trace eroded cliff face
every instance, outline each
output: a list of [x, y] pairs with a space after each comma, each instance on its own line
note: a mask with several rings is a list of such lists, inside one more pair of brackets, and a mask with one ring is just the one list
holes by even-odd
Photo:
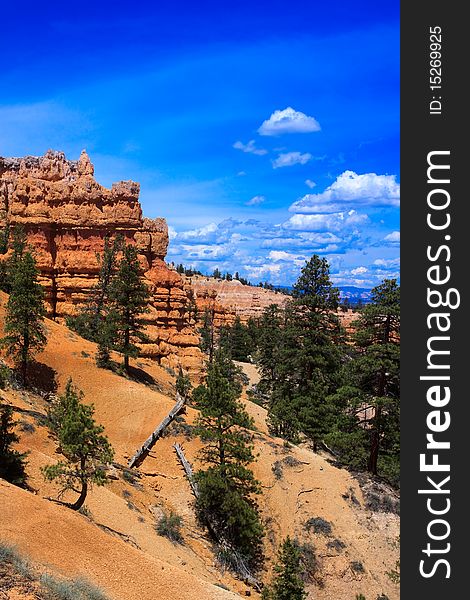
[[94, 168], [85, 150], [77, 161], [68, 161], [63, 153], [49, 150], [43, 157], [0, 158], [0, 227], [22, 225], [27, 235], [29, 244], [34, 248], [37, 265], [41, 273], [41, 282], [45, 289], [49, 314], [53, 318], [61, 319], [76, 312], [77, 306], [86, 300], [91, 289], [96, 283], [99, 270], [98, 256], [103, 250], [105, 238], [121, 234], [126, 242], [137, 245], [143, 276], [150, 290], [151, 300], [150, 312], [144, 316], [150, 342], [143, 347], [142, 355], [156, 359], [161, 364], [174, 368], [181, 364], [186, 369], [193, 372], [198, 371], [201, 361], [198, 340], [190, 314], [191, 293], [179, 274], [168, 268], [164, 261], [168, 246], [168, 229], [165, 219], [143, 219], [139, 198], [140, 184], [131, 181], [114, 183], [109, 190], [94, 180]]

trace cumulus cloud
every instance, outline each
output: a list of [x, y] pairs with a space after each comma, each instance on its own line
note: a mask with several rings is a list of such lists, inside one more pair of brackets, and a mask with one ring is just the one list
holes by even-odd
[[400, 241], [400, 232], [398, 231], [393, 231], [393, 232], [387, 235], [383, 238], [383, 241], [390, 243], [399, 243]]
[[257, 155], [264, 155], [268, 153], [267, 149], [256, 148], [255, 141], [251, 140], [246, 144], [242, 143], [241, 141], [237, 141], [233, 144], [233, 148], [240, 150], [246, 153], [251, 153]]
[[316, 183], [310, 179], [306, 179], [305, 182], [305, 183], [308, 187], [312, 189], [313, 188], [316, 186]]
[[262, 204], [266, 200], [265, 196], [259, 195], [257, 195], [255, 196], [245, 203], [247, 207], [248, 206], [254, 206]]
[[331, 203], [350, 204], [368, 206], [385, 206], [398, 207], [400, 202], [400, 188], [395, 175], [378, 175], [374, 173], [358, 174], [353, 171], [347, 170], [337, 177], [336, 181], [323, 192], [318, 194], [308, 194], [291, 205], [289, 211], [299, 213], [309, 213], [324, 212], [319, 207], [326, 207]]
[[273, 167], [274, 169], [283, 167], [292, 166], [298, 164], [305, 164], [313, 158], [310, 153], [290, 152], [286, 153], [281, 153], [276, 159], [272, 161]]
[[302, 231], [333, 232], [331, 231], [339, 232], [362, 225], [369, 220], [367, 215], [358, 213], [351, 209], [348, 213], [342, 212], [331, 214], [296, 214], [281, 225], [285, 229], [289, 229]]
[[361, 275], [367, 273], [368, 269], [365, 267], [361, 266], [351, 270], [351, 274], [355, 276], [357, 275]]
[[395, 268], [399, 266], [400, 264], [400, 258], [396, 258], [392, 259], [378, 259], [374, 260], [373, 265], [377, 267], [390, 268]]
[[287, 133], [307, 133], [319, 131], [321, 129], [320, 125], [316, 119], [301, 112], [297, 111], [290, 107], [283, 110], [275, 110], [269, 118], [262, 123], [258, 130], [258, 134], [265, 136], [275, 136]]

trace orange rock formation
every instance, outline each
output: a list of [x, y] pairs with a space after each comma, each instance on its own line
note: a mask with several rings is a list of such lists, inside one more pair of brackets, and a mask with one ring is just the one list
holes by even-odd
[[179, 364], [190, 371], [198, 370], [201, 358], [197, 336], [191, 323], [188, 310], [190, 295], [178, 273], [168, 268], [164, 261], [168, 245], [168, 226], [163, 218], [152, 219], [143, 218], [139, 198], [140, 184], [131, 181], [114, 183], [109, 190], [94, 180], [94, 168], [85, 150], [77, 161], [68, 161], [63, 153], [50, 150], [42, 157], [0, 158], [0, 227], [22, 225], [27, 233], [28, 241], [34, 248], [36, 261], [41, 273], [41, 283], [45, 287], [49, 316], [60, 319], [75, 312], [78, 305], [84, 302], [97, 280], [99, 269], [98, 255], [103, 249], [105, 238], [120, 233], [128, 243], [133, 243], [138, 247], [143, 276], [151, 292], [151, 311], [145, 316], [150, 342], [143, 347], [143, 355], [154, 358], [164, 366], [175, 367]]

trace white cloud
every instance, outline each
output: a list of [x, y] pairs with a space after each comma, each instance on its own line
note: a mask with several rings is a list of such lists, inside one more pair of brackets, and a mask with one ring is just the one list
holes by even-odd
[[383, 240], [390, 243], [399, 243], [400, 241], [400, 232], [398, 231], [393, 231], [393, 232], [384, 237]]
[[168, 226], [168, 232], [170, 241], [171, 240], [177, 237], [178, 234], [175, 228], [171, 226]]
[[295, 254], [284, 251], [273, 250], [268, 253], [268, 258], [276, 262], [287, 262], [295, 264], [297, 266], [302, 266], [306, 260], [305, 256]]
[[373, 265], [379, 267], [390, 268], [394, 268], [399, 266], [400, 262], [400, 258], [396, 258], [392, 259], [378, 259], [374, 260]]
[[301, 112], [297, 111], [290, 107], [283, 110], [275, 110], [268, 120], [264, 121], [258, 130], [258, 134], [265, 136], [274, 136], [286, 133], [306, 133], [318, 131], [322, 128], [315, 118], [308, 116]]
[[367, 272], [368, 270], [368, 269], [362, 266], [361, 266], [351, 270], [351, 274], [354, 275], [354, 276], [363, 274]]
[[261, 266], [243, 265], [248, 274], [249, 278], [259, 278], [265, 276], [274, 275], [279, 273], [281, 269], [281, 264], [265, 264]]
[[396, 182], [396, 175], [378, 175], [374, 173], [358, 174], [353, 171], [347, 170], [337, 177], [336, 181], [323, 192], [319, 194], [308, 194], [290, 206], [289, 211], [306, 214], [320, 212], [319, 206], [327, 206], [332, 203], [352, 203], [367, 206], [387, 206], [398, 207], [400, 200], [400, 185]]
[[364, 214], [360, 214], [353, 210], [346, 213], [342, 212], [333, 214], [295, 214], [281, 226], [285, 229], [291, 229], [301, 231], [332, 232], [332, 231], [341, 232], [348, 228], [353, 228], [362, 225], [368, 221], [368, 216]]
[[237, 176], [246, 176], [246, 172], [244, 171], [239, 171], [237, 174]]
[[264, 155], [268, 153], [267, 149], [257, 148], [254, 140], [250, 140], [247, 144], [243, 144], [241, 141], [237, 141], [233, 144], [233, 148], [240, 150], [246, 153], [251, 153], [257, 155]]
[[262, 204], [266, 200], [265, 196], [259, 195], [257, 195], [255, 196], [245, 203], [247, 207], [248, 206], [254, 206]]
[[207, 238], [212, 234], [216, 232], [218, 228], [216, 223], [212, 222], [202, 227], [192, 230], [185, 231], [178, 234], [178, 241], [197, 240]]
[[273, 167], [274, 169], [283, 167], [292, 166], [296, 164], [305, 164], [313, 158], [310, 153], [305, 153], [303, 154], [299, 152], [289, 152], [287, 153], [281, 153], [276, 159], [272, 161]]
[[316, 183], [310, 179], [306, 179], [305, 182], [305, 183], [308, 187], [312, 189], [313, 188], [316, 186]]

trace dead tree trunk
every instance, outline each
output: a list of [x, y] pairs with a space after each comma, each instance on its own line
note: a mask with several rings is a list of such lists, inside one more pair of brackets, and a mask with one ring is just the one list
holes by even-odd
[[165, 429], [174, 419], [183, 408], [186, 400], [177, 393], [177, 402], [170, 412], [151, 434], [130, 460], [128, 464], [128, 469], [139, 465], [145, 458], [155, 443], [162, 434]]

